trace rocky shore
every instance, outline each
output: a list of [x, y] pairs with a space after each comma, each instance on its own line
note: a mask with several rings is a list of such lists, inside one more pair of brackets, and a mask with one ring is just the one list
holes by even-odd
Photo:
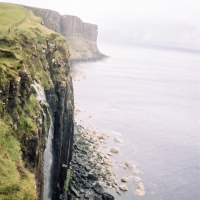
[[[135, 167], [131, 162], [127, 162], [123, 163], [116, 161], [111, 162], [109, 158], [120, 152], [118, 148], [111, 148], [109, 152], [101, 152], [99, 147], [106, 147], [107, 141], [109, 136], [79, 125], [75, 125], [74, 143], [73, 154], [70, 170], [71, 170], [71, 179], [70, 183], [71, 199], [73, 200], [77, 199], [102, 200], [114, 200], [114, 197], [108, 193], [108, 189], [114, 189], [117, 194], [119, 195], [129, 189], [126, 184], [131, 176], [125, 176], [121, 177], [119, 182], [118, 176], [113, 172], [112, 168], [117, 166], [121, 167], [125, 169], [131, 169], [134, 175], [143, 173]], [[135, 177], [135, 190], [134, 194], [140, 196], [145, 196], [144, 186], [139, 177]], [[118, 143], [124, 142], [118, 137], [113, 138]]]
[[101, 143], [106, 143], [107, 135], [98, 133], [95, 131], [91, 131], [88, 129], [86, 129], [80, 125], [76, 125], [75, 127], [73, 155], [70, 168], [71, 172], [71, 180], [70, 184], [71, 194], [71, 199], [75, 200], [77, 198], [81, 199], [98, 200], [114, 200], [114, 197], [106, 192], [106, 188], [110, 186], [116, 187], [117, 183], [116, 176], [112, 173], [111, 168], [113, 165], [109, 160], [109, 156], [105, 153], [100, 152], [98, 149]]

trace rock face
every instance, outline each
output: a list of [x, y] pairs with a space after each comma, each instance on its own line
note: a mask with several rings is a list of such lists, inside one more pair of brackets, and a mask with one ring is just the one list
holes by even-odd
[[[33, 184], [30, 190], [41, 200], [43, 199], [44, 189], [44, 152], [49, 131], [50, 123], [50, 112], [54, 123], [53, 138], [53, 158], [52, 175], [51, 179], [53, 183], [50, 188], [52, 199], [58, 200], [61, 194], [65, 193], [65, 187], [66, 176], [72, 156], [72, 151], [74, 128], [74, 102], [72, 81], [70, 73], [70, 55], [66, 40], [62, 36], [55, 32], [44, 27], [38, 19], [31, 12], [26, 10], [26, 20], [21, 20], [20, 23], [16, 23], [16, 29], [13, 28], [9, 35], [6, 33], [11, 25], [9, 24], [1, 29], [0, 42], [3, 46], [0, 47], [0, 56], [1, 60], [0, 67], [0, 121], [5, 126], [9, 127], [9, 137], [14, 139], [16, 147], [22, 154], [19, 159], [13, 161], [13, 167], [17, 162], [16, 169], [20, 172], [17, 174], [26, 180], [26, 174], [31, 174], [29, 178]], [[43, 13], [50, 26], [59, 31], [60, 26], [56, 26], [60, 16], [53, 11], [49, 13]], [[37, 84], [41, 86], [45, 91], [47, 103], [37, 99], [37, 89], [33, 86]], [[20, 6], [15, 6], [15, 10], [19, 9], [19, 13], [24, 11], [24, 8]], [[18, 198], [13, 190], [13, 199]], [[25, 197], [22, 199], [37, 199], [33, 198]], [[8, 9], [7, 17], [9, 18], [10, 14]], [[41, 13], [40, 8], [37, 13]], [[23, 160], [23, 164], [19, 163]], [[20, 192], [18, 188], [16, 192]], [[36, 184], [36, 191], [34, 186]]]
[[37, 16], [41, 17], [43, 21], [44, 23], [45, 21], [45, 26], [55, 31], [56, 32], [60, 33], [60, 24], [59, 26], [60, 22], [61, 16], [58, 12], [50, 10], [37, 8], [24, 6], [25, 7], [28, 9], [29, 9]]
[[53, 68], [59, 68], [63, 67], [65, 76], [64, 80], [55, 80], [52, 76], [53, 82], [55, 87], [50, 89], [51, 90], [46, 90], [46, 94], [49, 105], [54, 118], [54, 128], [53, 149], [54, 157], [52, 173], [53, 189], [52, 199], [58, 200], [60, 194], [64, 194], [64, 185], [66, 178], [67, 169], [69, 168], [69, 164], [71, 160], [72, 156], [73, 135], [74, 131], [74, 105], [72, 81], [69, 70], [69, 55], [66, 44], [52, 48], [57, 48], [62, 55], [63, 60], [59, 61], [54, 61], [54, 55], [50, 53], [49, 56], [49, 68], [53, 77]]
[[41, 17], [42, 20], [45, 26], [59, 33], [65, 37], [67, 39], [70, 51], [71, 57], [71, 62], [81, 61], [88, 60], [92, 60], [99, 59], [105, 56], [106, 55], [101, 54], [97, 46], [98, 26], [94, 24], [86, 23], [85, 23], [79, 18], [75, 16], [67, 15], [61, 15], [58, 13], [54, 11], [49, 10], [30, 7], [25, 6], [26, 8], [30, 10], [37, 16]]

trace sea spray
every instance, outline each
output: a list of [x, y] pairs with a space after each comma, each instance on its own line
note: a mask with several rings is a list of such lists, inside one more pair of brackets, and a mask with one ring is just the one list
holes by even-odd
[[[53, 157], [52, 148], [53, 130], [54, 130], [53, 121], [52, 117], [50, 112], [49, 111], [50, 121], [50, 127], [48, 132], [48, 136], [44, 153], [44, 194], [43, 199], [46, 200], [51, 200], [51, 173]], [[34, 84], [32, 84], [33, 89], [34, 88], [36, 95], [36, 97], [39, 102], [48, 106], [46, 99], [46, 97], [44, 91], [40, 85], [34, 81]], [[43, 113], [45, 119], [46, 117], [46, 116], [44, 112]]]

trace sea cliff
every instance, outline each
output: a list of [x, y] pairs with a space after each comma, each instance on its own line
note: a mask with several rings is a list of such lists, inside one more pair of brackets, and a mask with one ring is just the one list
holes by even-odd
[[41, 17], [42, 20], [45, 26], [59, 33], [65, 37], [67, 41], [69, 50], [70, 50], [70, 60], [71, 62], [97, 60], [102, 58], [106, 56], [100, 52], [97, 46], [98, 27], [97, 25], [83, 22], [80, 18], [76, 16], [66, 15], [61, 15], [57, 12], [55, 11], [37, 8], [29, 7], [25, 7], [30, 10], [37, 16]]
[[[96, 186], [92, 188], [92, 181], [89, 179], [91, 175], [87, 175], [88, 169], [82, 178], [76, 179], [80, 174], [75, 171], [81, 167], [76, 162], [72, 161], [72, 152], [76, 156], [82, 151], [74, 146], [74, 100], [72, 80], [70, 72], [70, 63], [76, 62], [96, 60], [105, 56], [99, 52], [97, 45], [97, 39], [98, 29], [97, 25], [82, 22], [80, 18], [73, 16], [66, 15], [62, 16], [58, 13], [54, 11], [11, 4], [0, 3], [0, 14], [1, 18], [0, 31], [0, 172], [0, 199], [5, 199], [56, 200], [60, 199], [64, 200], [76, 198], [78, 191], [83, 191], [84, 184], [77, 184], [76, 181], [89, 184], [90, 188], [81, 193], [82, 197], [92, 194], [95, 199], [104, 199], [113, 200], [112, 195], [106, 193], [101, 185], [96, 182]], [[85, 167], [80, 172], [84, 173]], [[72, 178], [73, 182], [69, 183]]]
[[[59, 199], [61, 194], [63, 194], [65, 189], [66, 174], [72, 154], [74, 123], [73, 119], [74, 113], [73, 88], [70, 73], [70, 54], [67, 43], [65, 38], [41, 24], [41, 19], [34, 16], [32, 12], [21, 6], [2, 3], [0, 5], [1, 20], [0, 43], [0, 172], [0, 199], [43, 199], [44, 191], [44, 152], [46, 147], [49, 131], [51, 119], [54, 125], [52, 150], [53, 154], [53, 164], [51, 168], [51, 179], [53, 183], [49, 185], [52, 199]], [[46, 100], [40, 98], [44, 90]]]

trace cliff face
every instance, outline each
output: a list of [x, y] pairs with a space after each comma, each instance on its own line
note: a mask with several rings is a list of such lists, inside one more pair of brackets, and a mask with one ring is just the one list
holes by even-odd
[[74, 60], [78, 61], [94, 59], [98, 59], [104, 56], [104, 55], [100, 53], [97, 46], [98, 26], [93, 24], [85, 23], [79, 18], [75, 16], [65, 15], [59, 15], [57, 12], [49, 10], [35, 8], [29, 7], [25, 7], [30, 10], [37, 16], [41, 17], [44, 23], [44, 25], [53, 30], [58, 32], [66, 38], [68, 43], [68, 47], [70, 51], [70, 56], [72, 61]]
[[[73, 130], [74, 126], [73, 121], [74, 106], [72, 82], [70, 74], [69, 59], [70, 55], [66, 41], [63, 37], [41, 25], [41, 20], [22, 7], [15, 5], [0, 3], [0, 11], [2, 20], [6, 19], [10, 23], [1, 24], [0, 47], [0, 170], [4, 172], [0, 174], [0, 199], [43, 199], [44, 189], [44, 152], [49, 131], [50, 123], [50, 113], [53, 119], [54, 127], [53, 152], [54, 156], [51, 179], [53, 182], [50, 189], [52, 192], [53, 199], [59, 199], [60, 194], [64, 193], [64, 183], [66, 179], [66, 172], [69, 167], [72, 151]], [[43, 98], [39, 98], [45, 90], [47, 102]], [[10, 13], [18, 12], [18, 18]]]

